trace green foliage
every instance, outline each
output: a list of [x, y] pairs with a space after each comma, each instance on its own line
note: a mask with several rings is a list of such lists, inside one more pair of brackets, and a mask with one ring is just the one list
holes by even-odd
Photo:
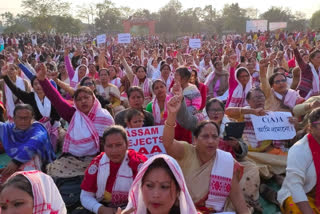
[[314, 13], [313, 14], [310, 20], [311, 27], [315, 29], [320, 29], [320, 10], [319, 10]]
[[246, 16], [246, 11], [243, 9], [239, 7], [238, 3], [236, 3], [229, 5], [225, 5], [222, 12], [223, 30], [226, 31], [245, 32], [246, 20], [248, 19]]
[[284, 9], [280, 7], [274, 7], [274, 6], [269, 9], [269, 10], [259, 16], [263, 19], [269, 20], [267, 21], [272, 22], [288, 22], [293, 18], [294, 18], [291, 11], [288, 9]]

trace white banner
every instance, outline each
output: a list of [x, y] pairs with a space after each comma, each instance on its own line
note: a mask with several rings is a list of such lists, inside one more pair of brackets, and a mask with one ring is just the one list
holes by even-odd
[[97, 38], [97, 45], [98, 45], [106, 43], [106, 34], [100, 34], [102, 35], [98, 35]]
[[258, 141], [269, 140], [286, 140], [294, 138], [296, 134], [296, 129], [295, 131], [294, 125], [289, 122], [289, 117], [292, 117], [292, 114], [289, 112], [268, 112], [268, 114], [264, 116], [259, 116], [251, 115], [251, 117], [256, 137]]
[[143, 154], [149, 158], [150, 157], [157, 154], [166, 153], [165, 149], [162, 143], [163, 130], [164, 126], [152, 126], [150, 127], [146, 127], [130, 129], [127, 129], [127, 133], [129, 141], [129, 149], [132, 149]]
[[122, 34], [118, 34], [118, 43], [130, 43], [131, 41], [131, 37], [130, 33], [124, 33]]
[[189, 47], [192, 48], [201, 48], [201, 40], [199, 39], [189, 39]]
[[267, 31], [268, 27], [268, 21], [266, 20], [249, 20], [247, 21], [246, 22], [246, 32], [258, 32], [260, 30], [262, 32], [263, 32]]
[[270, 22], [269, 25], [269, 30], [272, 31], [279, 29], [282, 29], [287, 28], [287, 22]]

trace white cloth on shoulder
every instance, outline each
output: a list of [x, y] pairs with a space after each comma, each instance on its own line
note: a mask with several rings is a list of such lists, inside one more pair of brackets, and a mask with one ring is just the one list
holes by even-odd
[[179, 201], [180, 213], [189, 214], [197, 214], [197, 212], [193, 202], [187, 188], [185, 180], [181, 169], [179, 165], [176, 160], [169, 156], [165, 154], [160, 154], [152, 157], [147, 160], [142, 166], [133, 182], [129, 195], [129, 202], [126, 208], [128, 210], [133, 207], [136, 209], [133, 212], [133, 214], [147, 214], [147, 209], [143, 199], [142, 190], [141, 192], [142, 183], [142, 179], [145, 173], [148, 168], [153, 162], [155, 160], [159, 158], [163, 158], [168, 165], [170, 169], [174, 175], [181, 190], [179, 196]]

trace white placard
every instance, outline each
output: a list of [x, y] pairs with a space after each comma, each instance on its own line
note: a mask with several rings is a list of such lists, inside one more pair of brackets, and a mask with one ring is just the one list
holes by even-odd
[[260, 116], [250, 115], [252, 120], [253, 125], [256, 137], [258, 141], [269, 140], [286, 140], [294, 138], [296, 134], [296, 129], [295, 131], [294, 125], [289, 122], [289, 117], [292, 117], [292, 114], [289, 112], [268, 112], [268, 114], [264, 116]]
[[143, 154], [149, 158], [150, 157], [154, 155], [159, 154], [166, 153], [164, 147], [162, 143], [163, 132], [164, 126], [153, 126], [149, 127], [146, 127], [130, 129], [127, 129], [127, 133], [129, 141], [129, 149], [132, 149]]
[[192, 48], [201, 48], [201, 40], [199, 39], [189, 39], [189, 47]]
[[262, 32], [263, 32], [267, 31], [268, 27], [268, 21], [266, 20], [249, 20], [247, 21], [246, 22], [246, 32], [258, 32], [260, 30]]
[[97, 45], [98, 45], [106, 43], [106, 34], [100, 34], [102, 35], [98, 35], [97, 38]]
[[269, 25], [269, 30], [272, 31], [279, 29], [282, 29], [287, 28], [287, 22], [270, 22]]
[[118, 34], [118, 43], [130, 43], [131, 41], [131, 37], [130, 33], [124, 33], [122, 34]]

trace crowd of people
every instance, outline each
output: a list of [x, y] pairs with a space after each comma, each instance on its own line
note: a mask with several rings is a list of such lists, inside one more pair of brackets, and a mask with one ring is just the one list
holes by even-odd
[[[105, 44], [97, 44], [97, 40], [88, 35], [80, 36], [36, 34], [13, 34], [0, 36], [0, 143], [0, 152], [5, 154], [11, 159], [0, 172], [0, 213], [59, 213], [86, 214], [171, 213], [204, 214], [226, 212], [234, 212], [243, 214], [264, 212], [259, 200], [260, 196], [284, 213], [320, 213], [320, 31], [292, 32], [278, 30], [273, 32], [261, 32], [218, 36], [198, 35], [186, 36], [171, 42], [155, 36], [142, 38], [133, 37], [128, 44], [119, 44], [116, 37], [108, 36]], [[297, 132], [295, 137], [282, 140], [267, 139], [260, 141], [254, 128], [252, 115], [261, 117], [274, 112], [288, 112], [291, 116], [287, 118]], [[129, 147], [127, 129], [164, 125], [162, 141], [166, 153], [148, 157]], [[226, 127], [231, 121], [244, 125], [242, 137], [226, 137]], [[201, 48], [189, 48], [190, 38], [201, 38]], [[276, 191], [267, 184], [271, 181], [278, 185], [280, 191]]]

